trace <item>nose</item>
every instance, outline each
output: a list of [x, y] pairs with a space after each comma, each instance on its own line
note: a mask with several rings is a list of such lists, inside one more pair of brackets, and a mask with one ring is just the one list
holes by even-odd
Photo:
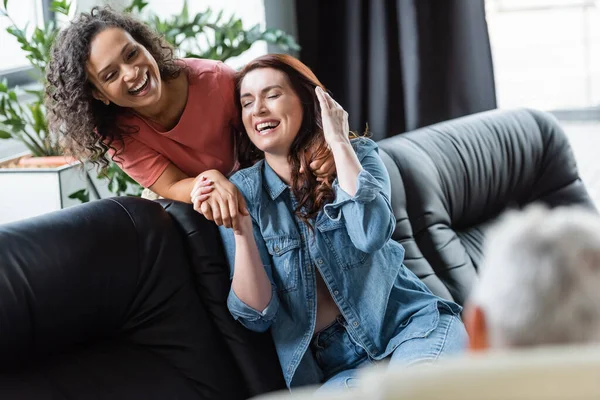
[[137, 79], [139, 71], [139, 66], [125, 65], [124, 68], [123, 66], [124, 70], [123, 77], [124, 75], [124, 80], [129, 82], [134, 81]]
[[254, 103], [253, 108], [253, 115], [256, 116], [260, 116], [266, 114], [268, 110], [267, 109], [265, 103], [262, 99], [258, 98], [257, 98]]

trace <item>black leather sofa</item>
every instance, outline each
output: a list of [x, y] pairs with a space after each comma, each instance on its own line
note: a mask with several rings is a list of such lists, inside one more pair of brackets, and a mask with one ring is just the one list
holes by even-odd
[[[217, 229], [185, 204], [163, 200], [155, 202], [131, 198], [117, 198], [98, 201], [0, 227], [0, 399], [240, 399], [285, 387], [269, 335], [249, 332], [230, 317], [225, 302], [230, 282]], [[486, 228], [506, 209], [540, 201], [549, 205], [593, 205], [579, 177], [571, 149], [559, 125], [548, 114], [527, 110], [503, 112], [494, 111], [447, 122], [380, 141], [381, 154], [390, 172], [397, 225], [393, 237], [406, 247], [406, 263], [435, 293], [463, 304], [476, 277]]]

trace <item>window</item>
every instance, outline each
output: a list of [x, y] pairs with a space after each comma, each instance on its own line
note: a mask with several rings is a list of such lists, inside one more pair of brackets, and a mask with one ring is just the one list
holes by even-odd
[[600, 0], [486, 0], [486, 11], [493, 57], [499, 108], [530, 107], [551, 111], [578, 110], [600, 106]]
[[[25, 55], [15, 37], [6, 32], [6, 28], [11, 25], [9, 19], [5, 17], [0, 17], [0, 47], [2, 50], [0, 53], [0, 76], [5, 77], [9, 79], [9, 84], [21, 84], [30, 79], [27, 72], [32, 69]], [[36, 26], [42, 26], [44, 19], [44, 13], [48, 10], [46, 0], [9, 0], [7, 6], [9, 15], [13, 19], [17, 26], [22, 27], [28, 26], [29, 32]]]

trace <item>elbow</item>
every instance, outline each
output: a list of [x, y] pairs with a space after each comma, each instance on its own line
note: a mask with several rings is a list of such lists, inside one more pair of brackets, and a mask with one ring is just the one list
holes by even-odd
[[262, 333], [266, 332], [271, 326], [272, 325], [272, 321], [257, 320], [258, 321], [250, 321], [242, 319], [239, 319], [240, 323], [245, 327], [250, 330], [255, 332]]
[[395, 218], [393, 214], [389, 214], [385, 217], [379, 218], [371, 218], [368, 228], [362, 231], [362, 237], [358, 238], [354, 242], [355, 247], [359, 250], [366, 253], [373, 253], [384, 247], [391, 238], [395, 225]]
[[355, 247], [359, 250], [365, 253], [373, 253], [381, 249], [387, 243], [388, 239], [378, 238], [375, 239], [371, 238], [360, 242], [361, 243], [355, 243]]

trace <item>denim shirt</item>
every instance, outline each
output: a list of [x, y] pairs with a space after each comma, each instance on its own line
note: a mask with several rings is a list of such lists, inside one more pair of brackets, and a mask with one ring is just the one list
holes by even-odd
[[[257, 310], [244, 304], [231, 289], [228, 299], [228, 307], [232, 315], [250, 330], [262, 332], [270, 329], [288, 387], [320, 383], [322, 376], [309, 348], [315, 329], [317, 306], [316, 274], [320, 273], [333, 299], [347, 322], [349, 335], [375, 360], [380, 360], [391, 354], [398, 345], [409, 339], [425, 337], [437, 327], [440, 312], [458, 315], [461, 310], [460, 306], [434, 296], [418, 278], [403, 265], [404, 248], [391, 238], [396, 221], [390, 203], [390, 180], [375, 143], [369, 138], [352, 139], [352, 145], [363, 168], [358, 177], [356, 194], [350, 197], [334, 180], [335, 200], [326, 205], [313, 221], [314, 230], [310, 230], [294, 213], [297, 203], [291, 191], [264, 160], [233, 175], [231, 179], [245, 197], [253, 223], [254, 234], [262, 262], [272, 285], [272, 297], [265, 310]], [[233, 230], [221, 227], [220, 230], [233, 277], [235, 246]]]

